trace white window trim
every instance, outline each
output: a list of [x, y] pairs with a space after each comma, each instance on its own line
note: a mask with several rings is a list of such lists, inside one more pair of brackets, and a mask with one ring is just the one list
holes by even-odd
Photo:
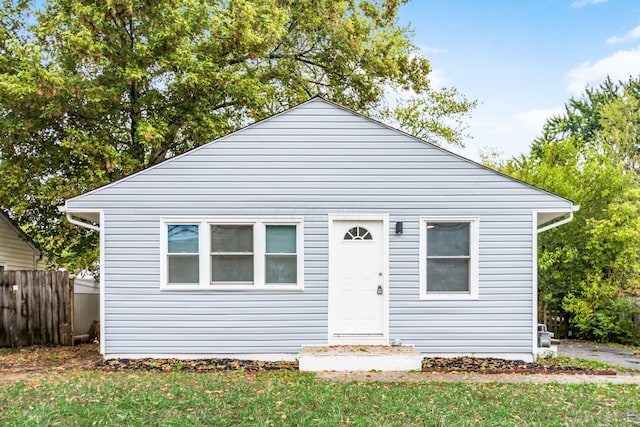
[[[419, 290], [420, 288], [419, 296], [420, 300], [477, 300], [479, 297], [479, 217], [435, 216], [421, 216], [419, 224]], [[426, 279], [427, 281], [427, 259], [426, 248], [427, 222], [468, 222], [470, 225], [470, 288], [468, 293], [456, 292], [427, 292]]]
[[[304, 290], [304, 226], [302, 217], [193, 217], [182, 216], [178, 217], [160, 217], [160, 289], [175, 291], [252, 291], [275, 290]], [[210, 278], [211, 241], [209, 229], [211, 224], [254, 225], [254, 283], [220, 284], [211, 283]], [[167, 260], [168, 250], [167, 233], [169, 224], [193, 224], [199, 226], [199, 284], [168, 284], [168, 271]], [[265, 284], [266, 225], [296, 225], [297, 284]]]
[[8, 271], [8, 262], [1, 260], [0, 261], [0, 267], [2, 267], [5, 269], [2, 271]]

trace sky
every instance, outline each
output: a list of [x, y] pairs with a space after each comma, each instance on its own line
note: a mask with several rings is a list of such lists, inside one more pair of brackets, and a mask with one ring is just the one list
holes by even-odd
[[585, 86], [597, 87], [608, 75], [615, 81], [640, 76], [640, 0], [414, 0], [400, 8], [400, 25], [411, 25], [414, 32], [414, 41], [432, 64], [431, 82], [434, 87], [454, 86], [468, 98], [478, 100], [478, 105], [468, 121], [471, 138], [465, 140], [466, 148], [445, 147], [477, 161], [480, 151], [497, 151], [505, 160], [528, 150], [532, 141], [539, 135], [547, 118], [562, 113], [565, 103], [572, 97], [582, 96]]

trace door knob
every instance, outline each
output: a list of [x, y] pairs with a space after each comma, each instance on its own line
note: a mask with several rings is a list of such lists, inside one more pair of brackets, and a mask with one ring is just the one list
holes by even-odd
[[377, 294], [380, 295], [384, 294], [383, 293], [383, 289], [381, 284], [378, 284], [377, 290]]

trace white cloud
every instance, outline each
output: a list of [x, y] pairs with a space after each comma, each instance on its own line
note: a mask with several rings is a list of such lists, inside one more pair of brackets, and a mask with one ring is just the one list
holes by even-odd
[[431, 66], [431, 70], [428, 76], [430, 83], [431, 87], [435, 89], [441, 89], [448, 85], [452, 80], [444, 74], [445, 73], [433, 66], [433, 62], [430, 58], [430, 54], [437, 54], [442, 52], [442, 49], [435, 47], [423, 46], [419, 46], [420, 51], [429, 61]]
[[589, 5], [597, 4], [606, 2], [608, 0], [578, 0], [571, 3], [571, 7], [576, 8], [580, 8]]
[[636, 76], [640, 74], [640, 48], [628, 50], [622, 50], [595, 62], [589, 61], [584, 62], [575, 68], [569, 71], [568, 75], [569, 81], [567, 88], [572, 94], [576, 95], [583, 92], [586, 85], [597, 86], [608, 76], [614, 81], [621, 80], [626, 80], [631, 76]]
[[634, 41], [640, 38], [640, 27], [639, 25], [622, 36], [612, 36], [605, 41], [609, 44], [614, 44], [627, 42]]
[[441, 89], [448, 85], [452, 80], [444, 74], [440, 69], [432, 69], [428, 76], [430, 83], [432, 88], [437, 89]]
[[488, 150], [500, 152], [502, 158], [507, 159], [529, 151], [532, 142], [541, 135], [543, 126], [546, 120], [563, 112], [563, 107], [533, 108], [512, 113], [507, 108], [497, 113], [486, 109], [482, 111], [482, 105], [477, 115], [473, 115], [469, 122], [469, 131], [473, 139], [465, 141], [467, 145], [464, 149], [445, 147], [475, 161], [480, 161], [480, 152]]
[[426, 53], [441, 53], [442, 51], [443, 50], [437, 47], [427, 47], [423, 46], [421, 47], [420, 48], [421, 52]]
[[551, 117], [561, 114], [563, 111], [562, 107], [553, 107], [549, 108], [536, 108], [518, 112], [514, 115], [516, 120], [522, 125], [527, 127], [528, 129], [541, 131], [544, 124]]

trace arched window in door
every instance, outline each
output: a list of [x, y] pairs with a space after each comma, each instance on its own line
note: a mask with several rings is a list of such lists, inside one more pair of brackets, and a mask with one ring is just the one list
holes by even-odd
[[358, 226], [350, 229], [344, 236], [344, 240], [372, 240], [372, 236], [370, 232], [366, 228]]

